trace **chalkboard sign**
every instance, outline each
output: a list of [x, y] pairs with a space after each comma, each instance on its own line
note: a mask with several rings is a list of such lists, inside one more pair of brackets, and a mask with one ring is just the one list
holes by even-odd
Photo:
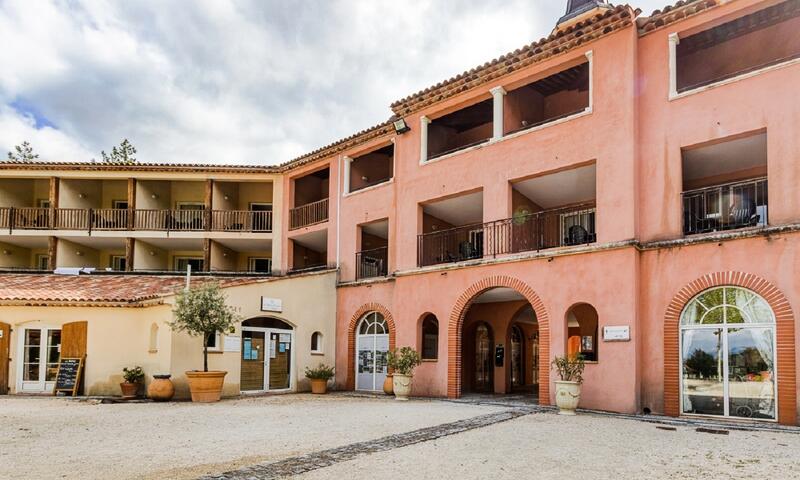
[[59, 392], [68, 392], [72, 396], [77, 395], [80, 383], [83, 366], [83, 358], [61, 358], [59, 363], [54, 390], [54, 395], [58, 395]]

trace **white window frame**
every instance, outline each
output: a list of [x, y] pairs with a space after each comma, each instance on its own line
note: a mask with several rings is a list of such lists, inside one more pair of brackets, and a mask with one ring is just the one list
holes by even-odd
[[[201, 256], [174, 256], [173, 259], [173, 271], [184, 271], [179, 269], [177, 265], [179, 261], [184, 260], [199, 260], [204, 263], [205, 259]], [[205, 269], [206, 265], [203, 265], [204, 268], [199, 271], [202, 271]], [[197, 271], [196, 269], [192, 271]]]
[[[36, 265], [36, 269], [44, 270], [48, 270], [50, 261], [50, 255], [46, 254], [35, 254], [34, 258]], [[44, 262], [44, 264], [41, 263]]]
[[269, 271], [271, 272], [272, 268], [272, 259], [268, 257], [248, 257], [248, 272], [261, 272], [255, 270], [254, 267], [255, 262], [259, 260], [268, 260], [270, 265]]
[[125, 268], [121, 269], [116, 268], [117, 266], [117, 262], [121, 260], [122, 261], [126, 262], [128, 258], [124, 255], [110, 255], [110, 267], [113, 270], [119, 271], [123, 271], [127, 270]]
[[[218, 352], [223, 351], [223, 335], [219, 332], [214, 335], [214, 339], [215, 345], [213, 346], [209, 346], [208, 349], [209, 352]], [[205, 339], [202, 340], [205, 342]]]
[[[560, 214], [559, 219], [560, 225], [559, 227], [562, 239], [567, 237], [568, 233], [565, 229], [565, 221], [567, 218], [591, 213], [595, 213], [595, 227], [596, 225], [596, 207], [565, 213]], [[576, 225], [578, 224], [584, 227], [590, 234], [592, 233], [589, 228], [579, 221]]]
[[[312, 333], [311, 346], [312, 344], [311, 354], [319, 355], [325, 353], [322, 345], [324, 336], [320, 331], [316, 331]], [[317, 349], [314, 349], [313, 346], [314, 338], [318, 336], [317, 341]]]

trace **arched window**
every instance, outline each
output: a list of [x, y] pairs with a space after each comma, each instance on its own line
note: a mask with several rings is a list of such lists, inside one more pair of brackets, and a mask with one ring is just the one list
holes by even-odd
[[580, 354], [585, 361], [598, 361], [599, 357], [598, 350], [598, 314], [594, 307], [588, 304], [579, 304], [574, 306], [568, 311], [567, 316], [568, 337], [567, 352], [569, 355]]
[[775, 342], [775, 318], [771, 308], [763, 298], [751, 291], [743, 288], [726, 286], [712, 288], [698, 295], [688, 302], [681, 315], [680, 325], [681, 379], [681, 404], [683, 413], [769, 419], [776, 419]]
[[322, 332], [314, 332], [311, 337], [311, 353], [322, 353]]
[[438, 351], [439, 329], [438, 319], [432, 314], [427, 314], [423, 320], [421, 326], [421, 355], [423, 360], [434, 360], [438, 359]]
[[157, 324], [153, 323], [150, 328], [149, 342], [148, 351], [151, 353], [156, 353], [158, 350], [158, 334], [159, 328]]
[[377, 312], [371, 312], [363, 317], [357, 329], [356, 348], [356, 389], [374, 391], [382, 389], [388, 370], [389, 331], [387, 323], [383, 315]]

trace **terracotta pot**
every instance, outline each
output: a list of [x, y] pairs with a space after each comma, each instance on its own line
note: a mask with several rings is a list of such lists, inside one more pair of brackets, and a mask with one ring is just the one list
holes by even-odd
[[210, 403], [220, 401], [226, 371], [211, 371], [207, 372], [199, 371], [187, 371], [185, 373], [188, 379], [189, 386], [193, 402], [202, 403]]
[[570, 381], [555, 381], [556, 390], [555, 392], [556, 404], [559, 408], [559, 415], [576, 415], [575, 411], [579, 403], [581, 391], [581, 386], [579, 383]]
[[392, 378], [393, 380], [393, 388], [396, 400], [401, 401], [408, 401], [411, 391], [412, 380], [412, 376], [394, 373]]
[[155, 401], [168, 401], [172, 399], [175, 393], [174, 386], [170, 379], [171, 375], [167, 374], [162, 375], [153, 375], [154, 379], [147, 388], [147, 397]]
[[384, 382], [383, 386], [383, 390], [386, 395], [391, 395], [394, 393], [393, 382], [393, 374], [388, 374]]
[[327, 379], [310, 379], [311, 389], [312, 394], [327, 394]]
[[125, 399], [132, 399], [137, 397], [140, 385], [140, 383], [136, 383], [122, 382], [120, 385], [122, 393], [122, 397]]

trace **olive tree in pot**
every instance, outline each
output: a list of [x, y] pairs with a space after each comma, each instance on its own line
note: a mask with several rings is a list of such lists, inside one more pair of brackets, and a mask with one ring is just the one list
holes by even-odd
[[388, 353], [388, 367], [393, 370], [393, 388], [396, 400], [403, 401], [407, 401], [410, 396], [414, 369], [421, 364], [421, 358], [418, 352], [410, 347], [403, 347]]
[[235, 329], [235, 323], [238, 319], [234, 309], [226, 304], [226, 298], [218, 284], [210, 282], [197, 287], [184, 290], [177, 295], [175, 306], [173, 310], [174, 320], [168, 324], [176, 331], [183, 331], [192, 336], [198, 336], [203, 338], [203, 348], [204, 366], [203, 371], [186, 371], [193, 402], [216, 402], [220, 399], [226, 371], [208, 371], [208, 340], [220, 333], [232, 333]]
[[555, 382], [556, 389], [555, 396], [560, 415], [575, 415], [575, 411], [580, 401], [581, 387], [583, 380], [582, 374], [585, 368], [585, 364], [582, 355], [568, 355], [555, 357], [551, 365], [557, 372], [561, 380]]
[[120, 383], [123, 399], [132, 399], [137, 397], [143, 385], [145, 375], [143, 369], [139, 366], [132, 368], [123, 367], [123, 376], [124, 382]]
[[327, 383], [334, 375], [334, 368], [321, 363], [315, 368], [306, 367], [305, 371], [305, 375], [310, 381], [312, 394], [323, 394], [327, 393]]

